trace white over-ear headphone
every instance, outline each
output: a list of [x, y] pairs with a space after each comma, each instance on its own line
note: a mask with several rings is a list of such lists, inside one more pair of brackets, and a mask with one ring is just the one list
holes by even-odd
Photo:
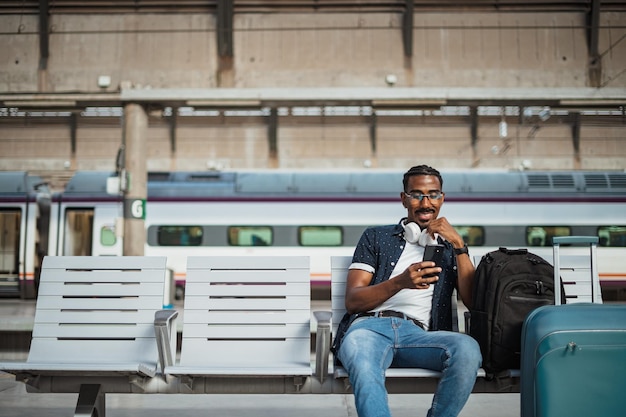
[[422, 232], [418, 225], [414, 222], [406, 223], [404, 221], [401, 223], [404, 229], [404, 239], [408, 242], [413, 244], [418, 242], [419, 239]]
[[437, 244], [437, 233], [434, 238], [428, 233], [427, 229], [421, 230], [419, 226], [414, 222], [405, 223], [405, 221], [402, 221], [401, 224], [404, 229], [404, 239], [409, 243], [414, 244], [416, 243], [421, 246], [432, 245]]

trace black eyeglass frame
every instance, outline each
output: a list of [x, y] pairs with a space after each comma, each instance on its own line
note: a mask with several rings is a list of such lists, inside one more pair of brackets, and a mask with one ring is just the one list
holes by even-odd
[[444, 195], [445, 194], [441, 191], [434, 191], [427, 194], [415, 193], [410, 193], [404, 192], [405, 196], [412, 200], [416, 200], [420, 202], [426, 197], [430, 200], [437, 201], [435, 200], [440, 200]]

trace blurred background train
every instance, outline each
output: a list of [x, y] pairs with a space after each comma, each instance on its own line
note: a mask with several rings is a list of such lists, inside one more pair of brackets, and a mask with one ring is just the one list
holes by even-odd
[[[350, 255], [362, 232], [367, 226], [394, 223], [407, 213], [400, 203], [403, 171], [369, 170], [351, 172], [333, 171], [321, 172], [269, 170], [264, 171], [214, 172], [157, 172], [148, 174], [148, 193], [145, 216], [146, 238], [144, 255], [164, 255], [168, 257], [168, 267], [175, 280], [177, 297], [183, 296], [187, 256], [204, 255], [258, 254], [307, 255], [311, 257], [311, 282], [314, 295], [328, 290], [330, 277], [330, 255]], [[624, 300], [626, 293], [626, 173], [622, 171], [593, 172], [469, 171], [443, 171], [445, 202], [440, 215], [448, 217], [469, 245], [471, 256], [481, 255], [500, 246], [525, 247], [539, 254], [551, 253], [552, 236], [582, 235], [599, 237], [598, 262], [604, 299]], [[119, 193], [110, 191], [113, 172], [76, 172], [62, 192], [51, 193], [42, 179], [24, 172], [0, 172], [0, 296], [30, 298], [36, 297], [39, 265], [45, 255], [89, 255], [106, 256], [123, 255], [123, 199]]]

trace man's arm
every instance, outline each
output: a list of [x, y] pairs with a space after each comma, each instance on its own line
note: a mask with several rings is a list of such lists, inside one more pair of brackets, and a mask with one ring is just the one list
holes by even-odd
[[364, 270], [356, 269], [350, 269], [348, 273], [345, 300], [346, 310], [350, 313], [356, 313], [365, 312], [374, 309], [401, 290], [406, 288], [419, 289], [424, 289], [438, 280], [438, 276], [427, 278], [422, 277], [430, 273], [437, 274], [442, 271], [440, 267], [435, 267], [435, 263], [428, 261], [423, 262], [414, 263], [399, 275], [374, 285], [369, 285], [373, 274]]
[[475, 270], [474, 266], [468, 254], [459, 254], [461, 255], [456, 255], [458, 272], [458, 280], [457, 285], [459, 293], [464, 304], [467, 308], [471, 308], [473, 301], [472, 295], [473, 291], [473, 282]]
[[[457, 288], [460, 296], [466, 307], [471, 308], [472, 304], [473, 281], [475, 269], [471, 260], [468, 254], [461, 254], [456, 256], [458, 272]], [[465, 244], [462, 237], [457, 233], [453, 226], [449, 223], [445, 217], [434, 219], [428, 226], [428, 231], [433, 235], [437, 233], [451, 243], [455, 249], [461, 249]]]

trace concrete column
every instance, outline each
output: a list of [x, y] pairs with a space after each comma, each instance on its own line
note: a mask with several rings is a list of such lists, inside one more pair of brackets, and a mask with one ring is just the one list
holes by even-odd
[[272, 107], [270, 110], [270, 114], [268, 120], [268, 139], [269, 155], [268, 168], [279, 168], [278, 147], [278, 112], [276, 107]]
[[146, 110], [139, 104], [132, 103], [125, 105], [124, 112], [125, 121], [124, 126], [125, 148], [125, 167], [127, 175], [127, 187], [124, 196], [124, 227], [123, 256], [143, 256], [146, 238], [145, 221], [145, 204], [147, 197], [147, 183], [146, 144], [148, 121]]

